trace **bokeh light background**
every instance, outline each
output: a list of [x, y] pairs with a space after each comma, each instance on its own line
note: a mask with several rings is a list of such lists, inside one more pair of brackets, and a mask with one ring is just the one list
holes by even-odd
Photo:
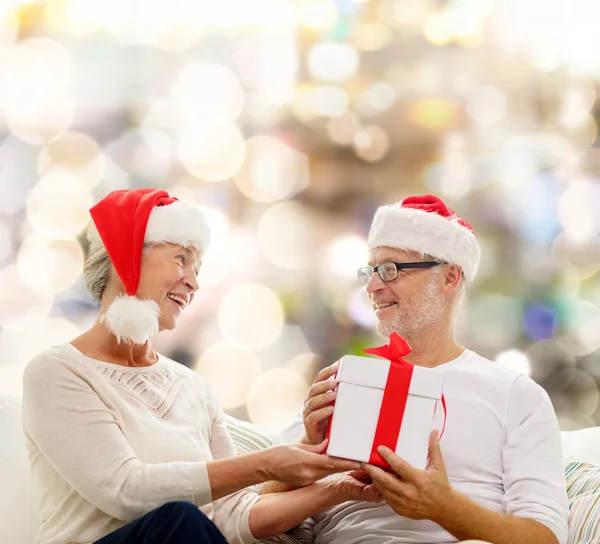
[[88, 207], [112, 189], [156, 186], [202, 207], [210, 218], [214, 241], [200, 274], [201, 291], [174, 331], [158, 335], [157, 348], [207, 377], [228, 412], [274, 431], [286, 425], [299, 408], [316, 370], [340, 357], [381, 341], [373, 334], [373, 316], [354, 271], [366, 261], [366, 236], [375, 207], [411, 194], [438, 193], [475, 227], [484, 252], [481, 271], [470, 292], [459, 325], [460, 340], [483, 355], [527, 373], [548, 390], [564, 430], [600, 424], [600, 146], [598, 138], [600, 62], [599, 0], [293, 0], [46, 0], [3, 0], [0, 4], [0, 393], [20, 393], [23, 364], [45, 347], [71, 339], [92, 324], [98, 311], [81, 277]]

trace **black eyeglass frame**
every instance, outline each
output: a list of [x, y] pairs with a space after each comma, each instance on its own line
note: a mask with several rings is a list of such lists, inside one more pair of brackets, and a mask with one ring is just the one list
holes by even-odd
[[[444, 261], [434, 261], [408, 262], [397, 262], [387, 261], [374, 266], [367, 266], [359, 268], [357, 272], [358, 278], [362, 285], [367, 285], [376, 271], [382, 282], [388, 283], [397, 279], [399, 270], [408, 269], [425, 269], [440, 265], [449, 264]], [[396, 269], [396, 274], [394, 278], [390, 279], [384, 279], [382, 276], [383, 270], [382, 266], [393, 264]], [[361, 272], [367, 270], [369, 273], [366, 284], [361, 277]]]

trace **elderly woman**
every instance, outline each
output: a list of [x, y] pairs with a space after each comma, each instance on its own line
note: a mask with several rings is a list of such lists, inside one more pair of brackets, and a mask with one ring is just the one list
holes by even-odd
[[[24, 426], [33, 474], [40, 493], [41, 528], [35, 544], [99, 543], [104, 544], [129, 544], [224, 543], [249, 543], [287, 530], [319, 510], [348, 500], [380, 500], [374, 487], [343, 473], [319, 482], [326, 475], [358, 469], [360, 464], [324, 456], [325, 443], [318, 446], [284, 446], [236, 457], [221, 408], [207, 384], [196, 373], [153, 351], [150, 337], [158, 331], [174, 329], [178, 317], [192, 301], [198, 286], [196, 278], [208, 240], [208, 229], [203, 217], [195, 208], [154, 189], [112, 192], [90, 210], [93, 221], [88, 232], [91, 247], [83, 270], [89, 290], [101, 304], [99, 317], [91, 329], [67, 344], [52, 347], [32, 360], [25, 371], [23, 405]], [[287, 492], [258, 495], [248, 487], [274, 479], [300, 488]]]

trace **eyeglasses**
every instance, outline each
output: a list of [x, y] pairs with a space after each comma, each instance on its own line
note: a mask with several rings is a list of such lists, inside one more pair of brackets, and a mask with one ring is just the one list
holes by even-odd
[[361, 267], [358, 271], [358, 278], [362, 285], [367, 285], [375, 271], [383, 282], [389, 282], [393, 281], [397, 278], [399, 270], [412, 268], [421, 269], [431, 268], [439, 265], [448, 264], [444, 261], [425, 261], [423, 262], [385, 262], [372, 267], [371, 266]]

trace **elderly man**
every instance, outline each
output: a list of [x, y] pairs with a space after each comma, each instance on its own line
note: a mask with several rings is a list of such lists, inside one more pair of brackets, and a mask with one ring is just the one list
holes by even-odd
[[[351, 543], [451, 543], [467, 539], [480, 539], [499, 544], [566, 544], [568, 511], [559, 428], [547, 393], [528, 377], [494, 363], [463, 347], [454, 336], [455, 318], [465, 292], [475, 276], [480, 258], [480, 250], [472, 227], [435, 196], [409, 197], [399, 203], [377, 209], [369, 236], [370, 264], [357, 272], [366, 289], [376, 315], [378, 333], [387, 338], [394, 330], [408, 341], [413, 352], [405, 359], [416, 365], [435, 368], [443, 373], [448, 415], [446, 429], [441, 441], [434, 430], [430, 439], [430, 461], [425, 471], [416, 469], [384, 446], [378, 449], [396, 473], [389, 473], [369, 464], [363, 467], [385, 498], [383, 503], [347, 502], [329, 509], [315, 517], [316, 544]], [[303, 434], [304, 443], [317, 444], [323, 440], [326, 420], [331, 413], [331, 403], [335, 398], [335, 364], [319, 372], [305, 402], [303, 416], [277, 438], [282, 442], [296, 442]]]

